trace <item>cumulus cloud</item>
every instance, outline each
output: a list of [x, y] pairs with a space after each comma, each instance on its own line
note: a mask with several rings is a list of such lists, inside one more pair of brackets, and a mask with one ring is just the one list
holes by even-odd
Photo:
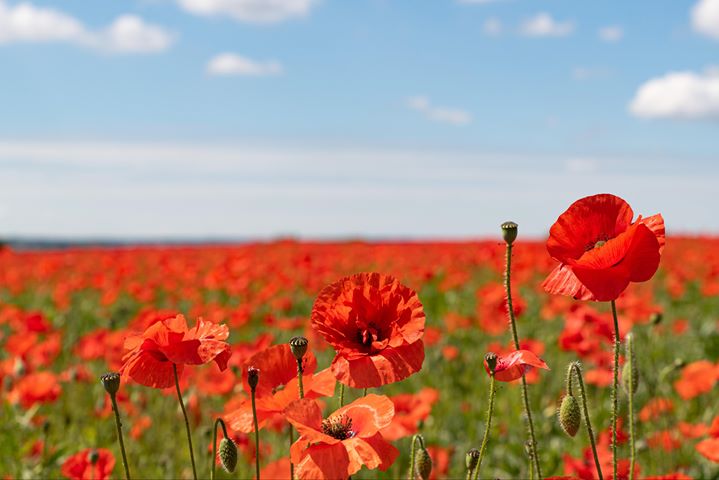
[[22, 42], [64, 42], [103, 51], [121, 53], [152, 53], [164, 51], [174, 43], [174, 36], [161, 27], [149, 24], [139, 17], [132, 15], [122, 15], [106, 28], [94, 31], [89, 29], [79, 20], [61, 11], [26, 3], [10, 6], [0, 0], [0, 44], [6, 44]]
[[265, 24], [276, 23], [297, 17], [303, 17], [308, 15], [312, 7], [316, 4], [318, 0], [178, 0], [181, 7], [191, 13], [206, 16], [228, 16], [236, 20], [243, 22]]
[[482, 30], [485, 35], [492, 36], [496, 36], [500, 35], [503, 31], [503, 24], [497, 17], [493, 17], [486, 20], [482, 26]]
[[692, 25], [695, 31], [701, 34], [717, 39], [719, 39], [719, 0], [701, 0], [692, 8], [691, 15]]
[[606, 26], [599, 29], [598, 34], [599, 38], [603, 41], [609, 43], [615, 43], [620, 41], [624, 37], [624, 32], [622, 28], [618, 26]]
[[560, 22], [552, 18], [550, 14], [546, 13], [540, 13], [535, 16], [526, 20], [520, 27], [520, 34], [531, 37], [561, 37], [570, 35], [574, 30], [574, 23], [570, 21]]
[[267, 61], [256, 61], [240, 55], [232, 53], [224, 53], [214, 56], [208, 63], [206, 69], [207, 73], [211, 75], [224, 76], [261, 76], [278, 75], [283, 72], [283, 66], [278, 62], [273, 60]]
[[629, 110], [633, 115], [644, 118], [702, 119], [719, 119], [719, 67], [712, 67], [702, 73], [698, 73], [689, 71], [671, 72], [663, 76], [651, 79], [640, 86], [629, 106]]
[[422, 113], [425, 117], [438, 122], [447, 123], [458, 126], [469, 124], [472, 120], [471, 114], [461, 109], [436, 106], [433, 105], [428, 97], [421, 96], [407, 98], [406, 105], [409, 109]]

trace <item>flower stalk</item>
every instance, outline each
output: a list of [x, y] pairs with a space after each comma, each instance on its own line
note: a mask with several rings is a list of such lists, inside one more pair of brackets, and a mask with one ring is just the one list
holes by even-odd
[[476, 467], [474, 470], [474, 480], [478, 480], [481, 466], [488, 442], [489, 435], [493, 413], [495, 394], [495, 377], [494, 373], [497, 360], [496, 354], [492, 353], [488, 353], [485, 357], [486, 360], [491, 372], [488, 407], [485, 425], [485, 429], [483, 438], [480, 449]]
[[256, 480], [260, 480], [260, 460], [259, 437], [259, 430], [257, 413], [256, 408], [256, 389], [259, 379], [259, 371], [256, 367], [250, 366], [248, 369], [248, 382], [251, 389], [251, 402], [253, 417], [255, 436], [255, 456], [256, 476]]
[[630, 445], [630, 461], [629, 480], [634, 480], [635, 456], [636, 458], [635, 437], [634, 398], [636, 389], [638, 385], [638, 377], [633, 344], [633, 336], [630, 332], [627, 336], [625, 344], [626, 346], [625, 366], [623, 372], [623, 381], [627, 390], [629, 406]]
[[587, 429], [587, 435], [589, 439], [595, 464], [598, 479], [603, 480], [603, 476], [596, 446], [594, 434], [589, 414], [588, 403], [582, 374], [581, 365], [579, 362], [571, 362], [568, 368], [567, 375], [567, 381], [566, 386], [568, 395], [572, 396], [572, 377], [576, 378], [577, 385], [579, 386], [579, 390], [584, 417]]
[[213, 444], [211, 474], [210, 479], [214, 480], [215, 476], [217, 452], [217, 428], [219, 424], [223, 432], [223, 439], [220, 448], [220, 455], [223, 468], [230, 473], [234, 471], [237, 460], [237, 449], [233, 442], [228, 435], [225, 423], [221, 418], [216, 418], [213, 428]]
[[111, 400], [112, 407], [114, 414], [118, 440], [120, 446], [124, 470], [126, 480], [131, 480], [124, 442], [122, 432], [122, 424], [120, 418], [119, 411], [116, 399], [116, 394], [119, 389], [120, 383], [120, 373], [112, 372], [101, 376], [101, 382], [109, 395]]
[[189, 450], [193, 472], [193, 476], [194, 480], [197, 480], [196, 466], [194, 457], [191, 432], [190, 428], [189, 421], [179, 385], [179, 381], [177, 369], [177, 365], [173, 362], [173, 368], [176, 391], [178, 398], [179, 403], [183, 414], [185, 424]]
[[620, 340], [620, 335], [618, 323], [618, 319], [615, 300], [611, 300], [611, 309], [613, 318], [614, 330], [613, 382], [611, 395], [612, 407], [611, 419], [612, 421], [612, 458], [613, 478], [617, 478], [617, 425], [618, 403], [618, 371]]

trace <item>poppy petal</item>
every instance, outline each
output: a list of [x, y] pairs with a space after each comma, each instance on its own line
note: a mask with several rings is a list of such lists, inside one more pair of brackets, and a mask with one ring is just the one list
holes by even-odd
[[364, 438], [352, 438], [342, 441], [349, 455], [350, 461], [349, 470], [348, 474], [352, 475], [359, 471], [363, 464], [369, 469], [377, 469], [384, 471], [391, 466], [399, 454], [398, 450], [384, 439], [380, 433], [376, 433], [370, 437]]
[[376, 355], [366, 356], [350, 359], [337, 355], [333, 361], [331, 368], [338, 381], [354, 388], [372, 388], [400, 381], [420, 370], [424, 359], [424, 348], [422, 340], [411, 344], [404, 345], [397, 348], [386, 348]]
[[390, 424], [395, 413], [394, 403], [386, 396], [382, 396], [374, 394], [370, 394], [356, 400], [349, 404], [337, 410], [333, 415], [345, 415], [352, 419], [352, 429], [357, 437], [370, 437], [376, 434], [381, 429], [386, 427]]
[[348, 453], [344, 446], [340, 443], [330, 445], [324, 444], [313, 445], [305, 450], [302, 459], [296, 464], [295, 474], [298, 479], [317, 480], [345, 480], [349, 474], [349, 467], [350, 461]]
[[595, 300], [593, 295], [579, 280], [568, 265], [560, 264], [549, 275], [542, 284], [545, 291], [551, 294], [564, 295], [570, 296], [578, 300]]

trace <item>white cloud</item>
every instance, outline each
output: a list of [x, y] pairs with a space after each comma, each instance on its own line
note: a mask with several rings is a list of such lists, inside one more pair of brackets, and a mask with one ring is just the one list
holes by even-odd
[[624, 37], [624, 32], [622, 28], [618, 26], [606, 26], [599, 29], [598, 34], [600, 39], [605, 42], [611, 43], [615, 43], [620, 41]]
[[0, 44], [6, 44], [22, 42], [65, 42], [97, 50], [120, 53], [153, 53], [163, 51], [170, 47], [174, 41], [174, 36], [161, 27], [146, 23], [139, 17], [132, 15], [124, 15], [119, 17], [110, 25], [104, 29], [95, 31], [89, 29], [79, 20], [61, 11], [44, 7], [37, 7], [30, 3], [24, 3], [13, 6], [6, 5], [4, 1], [0, 0]]
[[256, 61], [240, 55], [232, 53], [224, 53], [214, 56], [208, 63], [206, 69], [207, 73], [211, 75], [224, 76], [261, 76], [278, 75], [283, 72], [283, 66], [278, 62], [273, 60], [265, 61]]
[[434, 106], [428, 97], [424, 96], [415, 96], [407, 99], [406, 105], [409, 109], [417, 111], [421, 113], [428, 118], [435, 121], [459, 126], [471, 123], [472, 117], [470, 113], [460, 109]]
[[243, 22], [265, 24], [276, 23], [293, 18], [307, 16], [318, 0], [178, 0], [180, 6], [190, 13], [206, 16], [214, 16], [225, 15]]
[[570, 21], [562, 22], [555, 20], [547, 13], [540, 13], [535, 16], [526, 20], [520, 27], [520, 34], [532, 37], [561, 37], [570, 35], [574, 30], [574, 23]]
[[718, 39], [719, 39], [719, 0], [700, 0], [693, 8], [691, 12], [691, 19], [694, 30], [704, 35]]
[[485, 35], [492, 36], [497, 36], [501, 34], [503, 30], [503, 24], [497, 17], [493, 17], [486, 20], [482, 26], [482, 30]]
[[671, 72], [663, 76], [651, 79], [640, 86], [629, 106], [630, 112], [636, 116], [646, 118], [702, 119], [719, 118], [719, 68], [715, 67], [707, 69], [703, 74], [689, 71]]

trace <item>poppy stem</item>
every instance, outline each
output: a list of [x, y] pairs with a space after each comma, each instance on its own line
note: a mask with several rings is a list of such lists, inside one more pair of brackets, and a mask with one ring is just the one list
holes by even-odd
[[298, 383], [299, 397], [300, 399], [304, 398], [303, 377], [304, 369], [303, 371], [302, 360], [300, 359], [297, 360], [297, 365]]
[[423, 440], [420, 434], [415, 434], [412, 438], [411, 448], [410, 467], [409, 469], [408, 480], [414, 480], [416, 477], [415, 473], [416, 449], [416, 444], [418, 440], [423, 446]]
[[251, 388], [251, 401], [253, 417], [255, 434], [255, 453], [256, 475], [256, 480], [260, 480], [260, 459], [259, 438], [259, 434], [258, 419], [256, 409], [256, 385]]
[[481, 444], [478, 462], [474, 472], [474, 480], [479, 479], [479, 473], [488, 441], [493, 413], [495, 394], [495, 378], [494, 373], [492, 373], [490, 383], [489, 399], [484, 436]]
[[612, 464], [613, 472], [613, 478], [617, 478], [617, 421], [618, 399], [618, 370], [620, 342], [620, 337], [615, 300], [611, 300], [611, 307], [615, 332], [614, 345], [613, 374], [613, 383], [611, 395], [612, 399], [612, 456], [613, 460]]
[[[290, 451], [294, 442], [292, 425], [290, 423], [289, 428], [289, 437]], [[294, 464], [292, 463], [291, 454], [290, 455], [290, 480], [294, 480]]]
[[173, 361], [173, 369], [175, 381], [176, 391], [183, 415], [185, 423], [187, 436], [190, 455], [193, 473], [193, 478], [197, 480], [196, 468], [192, 444], [191, 432], [188, 418], [180, 388], [178, 374], [176, 365]]
[[222, 427], [224, 438], [228, 438], [226, 427], [224, 422], [221, 418], [217, 418], [214, 424], [213, 429], [213, 444], [211, 470], [211, 474], [210, 479], [214, 480], [215, 476], [216, 466], [217, 450], [216, 452], [217, 438], [217, 429], [218, 423]]
[[598, 478], [599, 480], [603, 480], [603, 476], [596, 447], [595, 440], [588, 409], [588, 404], [581, 370], [581, 366], [579, 362], [573, 362], [570, 366], [567, 379], [568, 393], [572, 395], [571, 388], [571, 373], [574, 372], [578, 383], [582, 402], [584, 416], [587, 428], [587, 432], [591, 446]]
[[626, 342], [626, 356], [625, 360], [629, 362], [629, 368], [624, 371], [629, 371], [629, 379], [623, 378], [624, 383], [628, 390], [630, 439], [630, 461], [629, 480], [634, 480], [635, 456], [635, 423], [633, 403], [635, 389], [635, 370], [636, 368], [632, 334], [629, 334]]
[[339, 399], [339, 405], [341, 408], [344, 404], [344, 395], [345, 391], [344, 384], [340, 384]]
[[114, 414], [119, 444], [120, 446], [126, 480], [130, 480], [129, 466], [128, 465], [124, 443], [122, 432], [122, 424], [120, 418], [115, 394], [110, 394], [111, 401]]
[[363, 396], [366, 396], [368, 391], [368, 388], [365, 387], [363, 390]]
[[[519, 338], [518, 336], [511, 292], [511, 268], [512, 244], [507, 241], [506, 254], [506, 267], [504, 281], [507, 300], [507, 307], [511, 328], [515, 350], [520, 350]], [[538, 456], [537, 446], [529, 400], [527, 385], [524, 373], [522, 376], [522, 395], [525, 413], [527, 418], [530, 441], [530, 455], [539, 478], [543, 478]]]

